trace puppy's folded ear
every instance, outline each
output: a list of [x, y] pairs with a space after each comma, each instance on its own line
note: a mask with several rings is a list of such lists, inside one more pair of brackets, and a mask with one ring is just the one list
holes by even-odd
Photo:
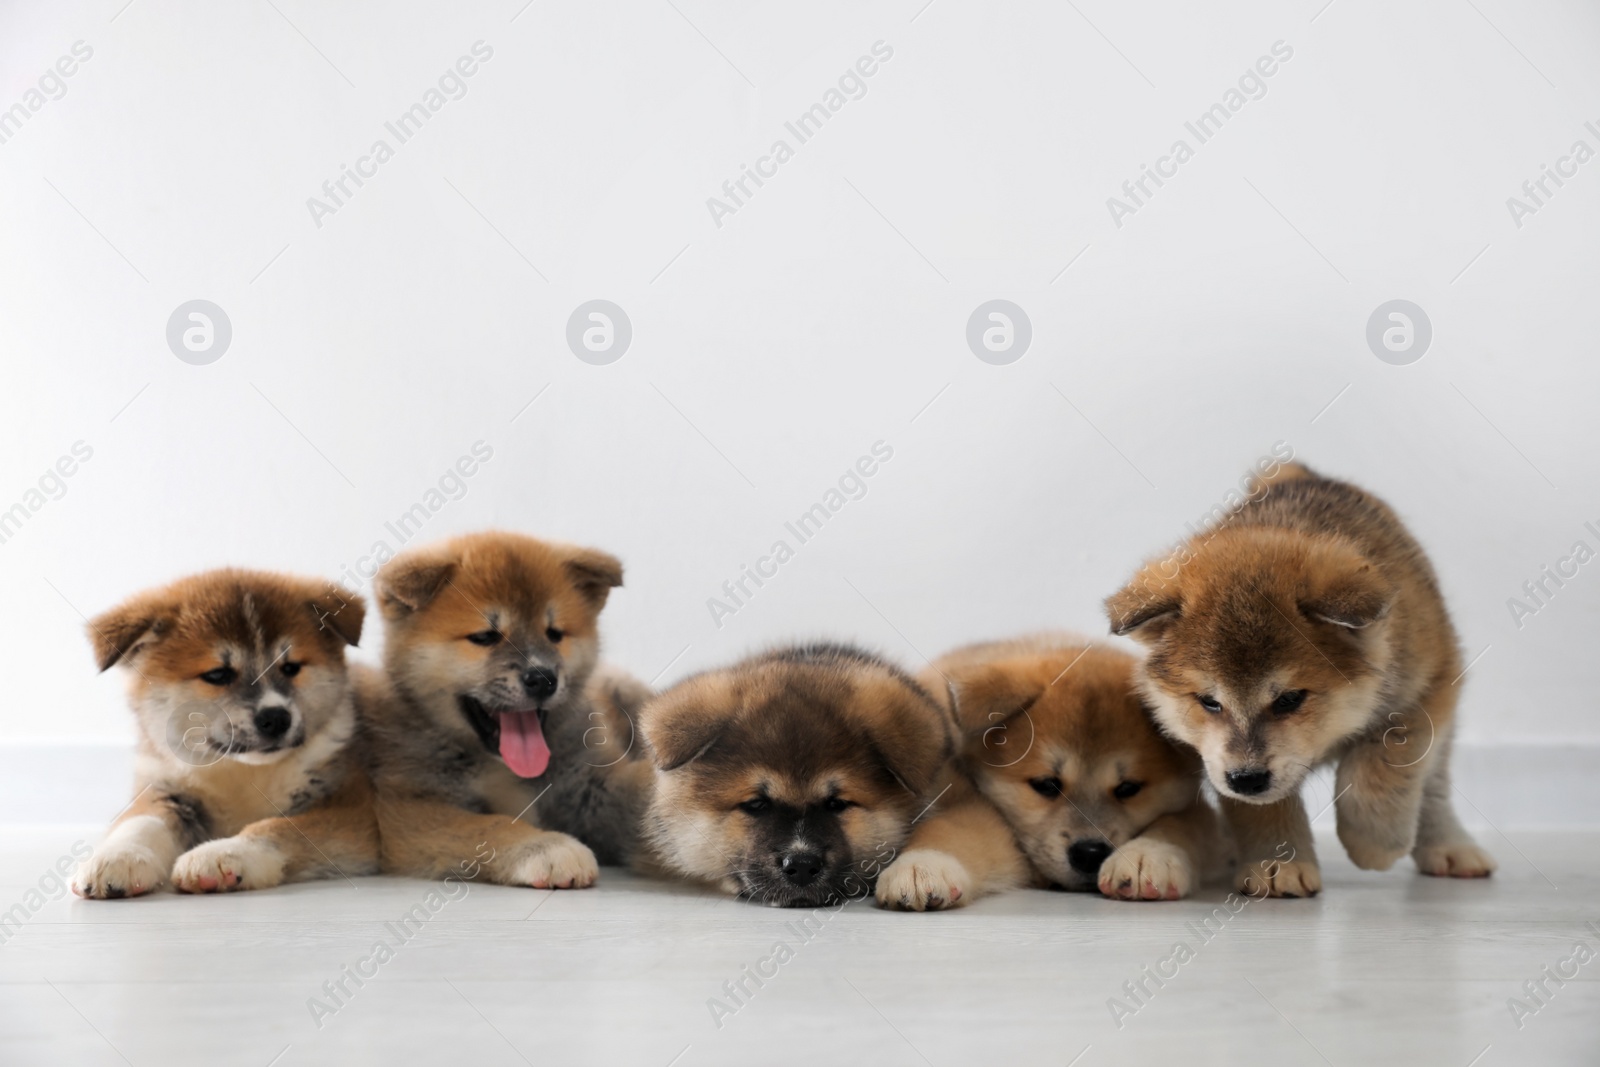
[[605, 605], [611, 588], [623, 585], [623, 565], [616, 557], [596, 549], [583, 548], [574, 550], [564, 562], [564, 568], [573, 584], [597, 612]]
[[1043, 691], [1033, 672], [1001, 660], [950, 671], [948, 678], [940, 680], [951, 693], [958, 725], [966, 736], [973, 737], [1004, 723], [1031, 707]]
[[910, 792], [920, 796], [930, 787], [955, 750], [954, 729], [946, 706], [907, 678], [886, 675], [858, 681], [850, 703], [851, 718], [868, 737], [875, 755], [889, 774]]
[[1320, 587], [1299, 602], [1300, 612], [1309, 619], [1359, 631], [1384, 617], [1393, 603], [1397, 590], [1371, 563], [1362, 561], [1346, 566], [1323, 580]]
[[362, 598], [338, 585], [330, 583], [310, 598], [308, 606], [317, 620], [320, 629], [332, 633], [345, 644], [353, 647], [358, 645], [364, 623], [365, 605]]
[[131, 662], [141, 652], [160, 639], [171, 627], [176, 611], [174, 605], [154, 594], [144, 593], [137, 596], [89, 621], [87, 627], [98, 669], [103, 672], [120, 661]]
[[638, 732], [643, 737], [649, 758], [660, 771], [673, 771], [693, 761], [708, 751], [722, 735], [729, 724], [728, 712], [715, 710], [734, 706], [727, 681], [712, 675], [687, 680], [643, 704], [638, 713]]
[[424, 608], [434, 599], [453, 574], [458, 564], [456, 557], [436, 548], [403, 553], [381, 567], [373, 585], [382, 608], [390, 618], [399, 618]]
[[1182, 599], [1176, 582], [1161, 577], [1152, 565], [1144, 568], [1121, 590], [1106, 599], [1105, 606], [1112, 634], [1119, 636], [1127, 636], [1146, 644], [1154, 642], [1181, 616]]

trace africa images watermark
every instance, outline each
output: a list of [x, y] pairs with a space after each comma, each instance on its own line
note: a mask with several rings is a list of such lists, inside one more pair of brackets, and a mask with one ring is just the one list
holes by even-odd
[[93, 448], [81, 439], [70, 445], [70, 454], [61, 455], [37, 480], [37, 486], [26, 489], [18, 502], [0, 511], [0, 544], [9, 543], [32, 516], [42, 510], [49, 501], [62, 499], [68, 491], [67, 480], [77, 472], [81, 464], [87, 463], [94, 454]]
[[49, 102], [61, 100], [68, 92], [68, 80], [95, 54], [93, 48], [81, 39], [70, 45], [70, 54], [61, 56], [37, 78], [35, 85], [25, 90], [18, 102], [0, 112], [0, 145], [7, 143], [19, 133], [25, 124]]
[[336, 214], [370, 179], [377, 176], [379, 167], [395, 157], [398, 147], [412, 139], [434, 115], [443, 109], [447, 102], [464, 98], [468, 92], [468, 80], [477, 73], [480, 65], [493, 57], [495, 50], [481, 39], [471, 45], [469, 55], [463, 55], [437, 79], [437, 87], [428, 87], [420, 99], [383, 127], [396, 142], [393, 146], [384, 138], [375, 139], [366, 154], [357, 158], [354, 167], [341, 164], [339, 176], [325, 181], [322, 186], [323, 199], [312, 195], [305, 203], [316, 228], [322, 228], [324, 217]]
[[1122, 191], [1127, 200], [1114, 196], [1107, 199], [1106, 204], [1112, 223], [1120, 230], [1125, 217], [1136, 214], [1154, 196], [1154, 192], [1178, 175], [1180, 167], [1196, 155], [1196, 147], [1211, 140], [1232, 116], [1242, 110], [1247, 102], [1262, 99], [1268, 92], [1267, 80], [1278, 72], [1280, 64], [1288, 62], [1294, 54], [1293, 48], [1281, 39], [1271, 44], [1270, 55], [1262, 55], [1237, 79], [1237, 87], [1229, 87], [1222, 95], [1221, 101], [1212, 105], [1193, 120], [1184, 122], [1185, 129], [1195, 140], [1197, 146], [1191, 146], [1183, 137], [1174, 141], [1167, 154], [1157, 158], [1154, 165], [1142, 164], [1140, 176], [1123, 182]]
[[81, 862], [89, 858], [93, 850], [84, 840], [77, 840], [70, 847], [69, 852], [59, 857], [23, 895], [21, 900], [0, 914], [0, 946], [8, 943], [50, 901], [58, 900], [65, 896], [71, 871]]
[[871, 54], [861, 56], [838, 77], [835, 87], [827, 88], [819, 102], [812, 105], [793, 120], [784, 123], [784, 128], [794, 140], [794, 146], [785, 138], [775, 139], [766, 154], [756, 158], [754, 165], [742, 164], [739, 175], [724, 182], [721, 189], [722, 197], [709, 197], [705, 202], [713, 222], [719, 230], [725, 217], [736, 214], [766, 182], [777, 175], [780, 167], [795, 156], [796, 147], [809, 141], [850, 100], [861, 100], [868, 92], [867, 80], [877, 73], [881, 63], [887, 63], [894, 55], [894, 49], [881, 39], [871, 45]]
[[[1578, 979], [1581, 968], [1594, 959], [1598, 953], [1587, 942], [1577, 941], [1568, 955], [1556, 961], [1553, 967], [1549, 965], [1543, 966], [1539, 977], [1525, 981], [1522, 987], [1525, 999], [1514, 997], [1507, 998], [1507, 1008], [1519, 1032], [1525, 1027], [1527, 1020], [1542, 1011], [1568, 982]], [[1588, 929], [1600, 936], [1600, 928], [1592, 922], [1587, 922]], [[1556, 990], [1550, 990], [1550, 983], [1555, 983]]]
[[[800, 546], [808, 543], [831, 517], [839, 513], [848, 502], [864, 498], [868, 491], [868, 481], [894, 454], [894, 448], [881, 439], [872, 444], [869, 455], [862, 455], [838, 478], [836, 486], [827, 488], [819, 502], [814, 503], [792, 522], [784, 522], [784, 528]], [[780, 537], [770, 547], [768, 554], [758, 557], [752, 565], [741, 564], [740, 573], [722, 584], [723, 599], [715, 596], [707, 598], [706, 605], [716, 629], [722, 629], [724, 617], [737, 614], [769, 580], [777, 576], [780, 567], [796, 556], [796, 548]]]
[[[1580, 568], [1595, 557], [1596, 550], [1581, 538], [1574, 542], [1567, 554], [1542, 567], [1537, 575], [1523, 583], [1522, 590], [1526, 600], [1513, 596], [1505, 602], [1518, 631], [1525, 627], [1525, 618], [1536, 615], [1550, 604], [1560, 590], [1579, 574]], [[1584, 529], [1600, 543], [1600, 530], [1594, 522], [1585, 522]]]
[[[1566, 182], [1578, 175], [1580, 167], [1595, 157], [1596, 152], [1585, 140], [1577, 139], [1570, 147], [1567, 154], [1557, 158], [1554, 167], [1542, 163], [1540, 175], [1522, 183], [1521, 189], [1524, 199], [1514, 196], [1506, 198], [1506, 206], [1515, 228], [1521, 230], [1526, 218], [1537, 214]], [[1600, 140], [1600, 128], [1592, 121], [1586, 121], [1583, 127], [1591, 134]]]
[[428, 923], [448, 904], [464, 899], [470, 892], [469, 882], [477, 876], [483, 864], [494, 858], [495, 850], [483, 841], [477, 848], [474, 858], [463, 862], [406, 912], [397, 921], [385, 922], [384, 927], [393, 940], [376, 940], [368, 954], [342, 967], [337, 976], [322, 983], [322, 997], [309, 997], [305, 1003], [318, 1030], [346, 1007], [367, 982], [377, 977], [382, 967], [393, 959], [399, 950], [416, 937]]
[[[445, 508], [448, 503], [461, 500], [469, 492], [469, 481], [494, 455], [493, 447], [481, 439], [471, 444], [470, 455], [462, 455], [438, 477], [436, 484], [425, 490], [420, 499], [390, 521], [384, 521], [384, 530], [394, 538], [397, 546], [404, 546], [418, 534], [425, 523]], [[377, 538], [366, 553], [358, 557], [353, 565], [341, 564], [340, 577], [354, 590], [360, 591], [373, 580], [381, 566], [395, 556], [396, 550], [385, 538]]]

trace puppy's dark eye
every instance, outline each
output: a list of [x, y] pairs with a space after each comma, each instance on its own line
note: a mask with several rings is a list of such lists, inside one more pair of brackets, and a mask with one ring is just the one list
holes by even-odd
[[1050, 776], [1030, 780], [1029, 785], [1042, 796], [1053, 799], [1062, 795], [1062, 783], [1058, 777]]
[[557, 628], [551, 627], [545, 631], [546, 638], [552, 643], [559, 644], [565, 635], [565, 632]]
[[498, 644], [502, 639], [502, 634], [496, 630], [490, 629], [467, 635], [466, 639], [470, 642], [480, 646], [492, 646]]
[[230, 667], [225, 666], [212, 669], [201, 674], [199, 678], [209, 684], [220, 687], [230, 685], [238, 676], [238, 671]]
[[1123, 780], [1113, 790], [1113, 796], [1120, 800], [1126, 800], [1139, 793], [1143, 787], [1143, 783], [1129, 780]]
[[1281, 714], [1288, 714], [1298, 709], [1303, 703], [1308, 692], [1304, 690], [1296, 690], [1283, 692], [1273, 701], [1271, 708], [1274, 713]]
[[856, 805], [852, 802], [840, 797], [829, 797], [823, 804], [824, 810], [830, 813], [836, 814]]
[[301, 671], [302, 664], [295, 662], [286, 662], [281, 665], [280, 670], [283, 676], [288, 677], [294, 677]]
[[1196, 695], [1196, 700], [1205, 711], [1212, 714], [1220, 713], [1222, 709], [1220, 702], [1213, 697], [1208, 695]]
[[762, 815], [771, 809], [773, 803], [766, 797], [762, 796], [745, 801], [738, 805], [739, 809], [750, 815]]

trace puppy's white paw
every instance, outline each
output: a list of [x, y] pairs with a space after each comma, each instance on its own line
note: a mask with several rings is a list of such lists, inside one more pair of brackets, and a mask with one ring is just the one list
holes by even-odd
[[598, 866], [593, 852], [579, 841], [564, 834], [550, 832], [526, 847], [509, 865], [508, 883], [544, 889], [584, 888], [593, 885], [598, 876]]
[[91, 899], [112, 899], [142, 895], [158, 888], [166, 880], [167, 872], [154, 852], [142, 846], [125, 842], [100, 846], [78, 869], [72, 883], [72, 890], [78, 896]]
[[1190, 860], [1183, 850], [1171, 843], [1135, 838], [1113, 852], [1102, 864], [1098, 874], [1098, 888], [1105, 896], [1128, 900], [1174, 900], [1189, 896], [1196, 879]]
[[1235, 875], [1235, 887], [1240, 893], [1260, 899], [1264, 896], [1292, 898], [1317, 896], [1322, 887], [1319, 867], [1314, 861], [1300, 860], [1282, 861], [1268, 857], [1243, 866]]
[[972, 878], [962, 863], [952, 855], [936, 849], [912, 849], [902, 854], [880, 874], [875, 891], [876, 900], [881, 906], [892, 909], [917, 911], [936, 910], [961, 906], [971, 901]]
[[268, 888], [282, 884], [284, 859], [279, 851], [262, 840], [236, 836], [203, 843], [180, 856], [175, 863], [172, 875], [173, 887], [180, 892], [197, 893]]
[[1462, 841], [1419, 846], [1411, 853], [1420, 872], [1428, 875], [1467, 878], [1488, 877], [1498, 866], [1492, 856], [1473, 841]]

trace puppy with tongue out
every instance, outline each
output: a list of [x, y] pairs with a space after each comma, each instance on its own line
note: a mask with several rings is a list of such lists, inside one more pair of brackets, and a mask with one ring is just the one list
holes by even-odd
[[546, 888], [584, 887], [595, 882], [598, 861], [625, 863], [631, 856], [648, 777], [633, 756], [626, 714], [645, 687], [613, 670], [598, 675], [598, 618], [612, 588], [622, 585], [622, 564], [603, 551], [545, 542], [521, 535], [491, 532], [468, 535], [403, 553], [381, 568], [374, 587], [385, 621], [385, 669], [358, 678], [358, 704], [369, 740], [385, 872], [428, 877], [460, 876]]

